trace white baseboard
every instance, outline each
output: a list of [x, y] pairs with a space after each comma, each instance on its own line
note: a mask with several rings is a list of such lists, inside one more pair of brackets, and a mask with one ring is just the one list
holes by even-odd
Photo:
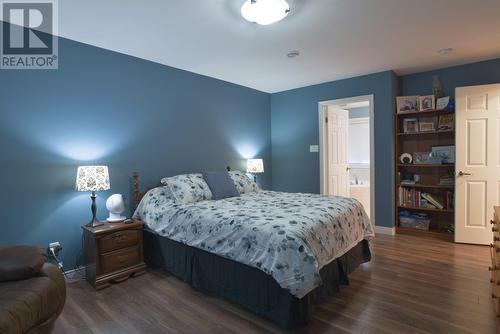
[[394, 227], [376, 226], [375, 227], [375, 233], [378, 234], [391, 235], [395, 235], [395, 229]]

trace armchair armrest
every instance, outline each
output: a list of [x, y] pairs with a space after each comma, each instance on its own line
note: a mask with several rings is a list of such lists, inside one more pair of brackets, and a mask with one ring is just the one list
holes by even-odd
[[30, 278], [39, 274], [42, 267], [48, 258], [46, 252], [41, 248], [34, 246], [11, 246], [9, 247], [0, 247], [0, 282], [22, 280]]

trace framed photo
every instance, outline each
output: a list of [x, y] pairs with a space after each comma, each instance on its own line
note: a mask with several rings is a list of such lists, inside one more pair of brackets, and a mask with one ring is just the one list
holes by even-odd
[[419, 123], [419, 132], [432, 132], [436, 131], [437, 124], [438, 120], [437, 117], [426, 117], [424, 118], [420, 118]]
[[447, 97], [438, 98], [436, 102], [436, 109], [439, 110], [444, 110], [449, 105], [450, 101], [450, 97], [449, 96]]
[[420, 111], [434, 110], [435, 108], [435, 99], [434, 95], [429, 95], [427, 96], [421, 96], [419, 97], [419, 101]]
[[414, 160], [414, 164], [429, 164], [430, 152], [414, 152], [413, 157], [414, 155], [413, 162]]
[[397, 103], [397, 113], [406, 113], [419, 111], [419, 96], [400, 96], [396, 98]]
[[454, 130], [454, 114], [445, 114], [439, 116], [438, 129], [439, 130]]
[[419, 122], [417, 118], [407, 118], [403, 119], [403, 132], [406, 133], [418, 133], [419, 131]]
[[449, 146], [433, 146], [431, 149], [431, 154], [433, 158], [441, 160], [442, 163], [455, 163], [455, 148], [454, 144]]

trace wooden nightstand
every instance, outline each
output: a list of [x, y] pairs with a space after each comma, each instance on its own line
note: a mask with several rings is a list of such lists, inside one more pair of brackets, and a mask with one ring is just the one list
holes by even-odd
[[100, 226], [92, 228], [93, 227], [82, 226], [84, 237], [84, 251], [86, 270], [86, 280], [98, 290], [107, 287], [112, 283], [125, 281], [131, 276], [137, 276], [145, 273], [146, 266], [143, 260], [143, 223], [140, 221], [135, 221], [129, 224], [119, 223], [106, 223]]

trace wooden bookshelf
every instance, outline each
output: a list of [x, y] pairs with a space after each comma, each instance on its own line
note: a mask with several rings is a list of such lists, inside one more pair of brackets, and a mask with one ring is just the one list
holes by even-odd
[[400, 132], [397, 133], [398, 136], [418, 136], [435, 135], [446, 134], [456, 132], [453, 130], [436, 130], [438, 131], [424, 132], [412, 132], [408, 133]]
[[451, 242], [453, 242], [454, 238], [453, 234], [445, 233], [441, 231], [430, 230], [428, 231], [420, 230], [412, 228], [411, 228], [398, 227], [400, 226], [396, 227], [396, 234], [414, 235], [412, 236], [429, 237], [439, 239]]
[[[453, 168], [455, 167], [454, 164], [402, 164], [398, 163], [397, 166], [399, 167], [418, 168]], [[399, 160], [399, 155], [398, 157], [398, 162]]]
[[[404, 133], [404, 118], [420, 119], [434, 116], [438, 120], [440, 115], [447, 114], [454, 114], [454, 112], [439, 110], [424, 111], [403, 113], [394, 113], [395, 172], [395, 218], [396, 234], [409, 234], [417, 236], [423, 236], [452, 241], [454, 236], [446, 231], [454, 224], [454, 206], [447, 201], [454, 198], [455, 185], [443, 185], [439, 183], [440, 177], [447, 175], [454, 178], [455, 172], [455, 164], [404, 164], [399, 161], [401, 153], [408, 153], [412, 154], [416, 152], [430, 152], [433, 146], [448, 146], [455, 145], [455, 131], [451, 129], [428, 132], [420, 132]], [[428, 215], [431, 221], [428, 230], [422, 230], [400, 226], [399, 213], [404, 210], [414, 213], [424, 213]], [[422, 198], [421, 193], [427, 193], [444, 205], [442, 210], [420, 200]], [[401, 180], [417, 173], [421, 177], [417, 184], [401, 184]], [[405, 189], [402, 196], [410, 194], [408, 198], [402, 199], [407, 203], [400, 203], [400, 186]], [[409, 203], [415, 203], [415, 205], [403, 205]]]
[[398, 113], [395, 115], [403, 117], [412, 116], [426, 116], [424, 117], [442, 114], [446, 113], [450, 113], [450, 111], [446, 111], [441, 109], [436, 109], [432, 110], [410, 112], [406, 112]]
[[450, 185], [432, 184], [423, 184], [417, 183], [419, 184], [397, 184], [397, 186], [401, 186], [409, 188], [431, 188], [454, 189], [454, 185]]
[[416, 207], [399, 205], [398, 208], [400, 209], [418, 211], [439, 212], [442, 213], [453, 213], [454, 211], [454, 209], [441, 209], [422, 207]]

